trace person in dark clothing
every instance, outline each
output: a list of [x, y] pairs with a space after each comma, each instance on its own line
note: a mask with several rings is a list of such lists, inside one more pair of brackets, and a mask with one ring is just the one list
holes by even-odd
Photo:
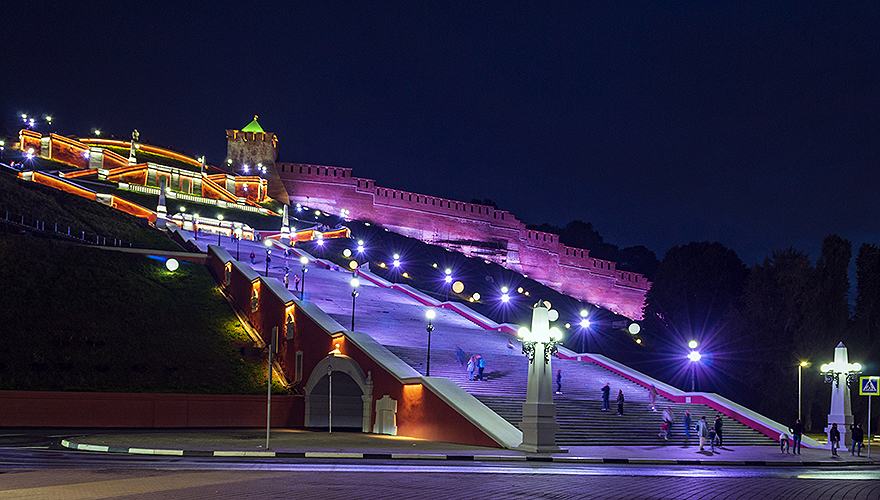
[[716, 436], [718, 446], [721, 447], [723, 438], [722, 432], [723, 422], [720, 415], [716, 415], [716, 418], [714, 424], [714, 428]]
[[602, 410], [606, 412], [609, 408], [610, 385], [607, 382], [602, 388], [602, 394], [603, 406]]
[[836, 422], [834, 422], [830, 431], [829, 432], [829, 440], [831, 447], [832, 457], [837, 457], [838, 455], [837, 449], [839, 448], [840, 441], [841, 437]]
[[803, 425], [799, 419], [797, 419], [795, 424], [788, 428], [792, 436], [793, 443], [792, 454], [796, 454], [800, 455], [802, 434], [803, 434]]
[[556, 379], [557, 387], [556, 395], [557, 394], [562, 394], [561, 387], [562, 376], [561, 369], [557, 371]]
[[619, 390], [616, 401], [617, 403], [618, 411], [618, 415], [623, 417], [624, 413], [624, 405], [625, 399], [622, 390]]
[[860, 454], [863, 445], [864, 433], [859, 424], [855, 423], [850, 426], [852, 442], [851, 456], [852, 455], [862, 456]]

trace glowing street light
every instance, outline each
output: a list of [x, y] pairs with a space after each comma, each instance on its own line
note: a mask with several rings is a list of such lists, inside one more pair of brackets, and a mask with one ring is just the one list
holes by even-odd
[[270, 250], [272, 243], [270, 239], [266, 239], [264, 243], [265, 243], [266, 247], [266, 264], [265, 275], [268, 279], [269, 266], [270, 262], [270, 255], [271, 251]]
[[798, 365], [798, 420], [802, 419], [801, 411], [802, 407], [802, 369], [809, 366], [811, 364], [806, 361], [801, 361]]
[[393, 257], [393, 266], [396, 268], [400, 266], [400, 255], [398, 254], [394, 254]]
[[436, 314], [435, 309], [428, 309], [426, 312], [426, 316], [428, 320], [428, 325], [426, 329], [428, 335], [427, 350], [426, 376], [430, 376], [430, 368], [431, 346], [431, 334], [434, 328], [432, 321]]
[[527, 355], [529, 360], [528, 382], [526, 400], [523, 404], [523, 418], [520, 426], [523, 432], [520, 449], [533, 453], [554, 452], [559, 450], [555, 436], [559, 426], [556, 419], [556, 406], [553, 401], [551, 356], [557, 352], [558, 345], [562, 338], [562, 333], [556, 328], [550, 328], [549, 324], [559, 315], [548, 309], [545, 301], [538, 301], [533, 308], [531, 328], [521, 327], [518, 332], [522, 342], [523, 353]]
[[444, 272], [445, 272], [445, 276], [444, 279], [446, 283], [445, 290], [445, 300], [448, 301], [448, 297], [449, 289], [451, 285], [452, 281], [452, 277], [451, 275], [452, 271], [450, 268], [446, 268]]
[[306, 271], [307, 273], [306, 265], [308, 262], [308, 258], [304, 256], [300, 256], [300, 262], [302, 266], [302, 281], [301, 298], [304, 302], [305, 283]]
[[688, 344], [688, 346], [691, 350], [687, 357], [691, 362], [691, 392], [695, 392], [695, 375], [696, 365], [702, 357], [700, 353], [696, 349], [698, 344], [695, 340], [691, 340]]
[[351, 331], [354, 331], [355, 311], [355, 300], [358, 295], [357, 289], [359, 285], [359, 281], [357, 278], [353, 278], [350, 282], [351, 287], [352, 285], [352, 290], [351, 294], [352, 298], [352, 306], [351, 327]]
[[363, 240], [358, 240], [357, 247], [357, 252], [359, 253], [363, 253], [364, 251], [364, 244]]
[[222, 245], [221, 244], [221, 236], [222, 222], [224, 218], [222, 214], [218, 214], [217, 219], [218, 217], [218, 246]]

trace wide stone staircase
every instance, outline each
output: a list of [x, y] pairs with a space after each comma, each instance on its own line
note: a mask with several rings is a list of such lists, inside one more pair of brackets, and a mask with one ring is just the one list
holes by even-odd
[[[557, 370], [562, 369], [562, 394], [555, 395], [558, 422], [557, 443], [562, 446], [595, 445], [686, 445], [682, 421], [685, 411], [690, 411], [694, 424], [703, 415], [711, 425], [718, 413], [706, 405], [675, 403], [658, 396], [656, 402], [656, 411], [651, 411], [648, 390], [594, 363], [553, 358], [552, 363], [554, 378], [553, 390], [556, 391], [555, 376]], [[513, 354], [485, 353], [486, 367], [483, 381], [469, 381], [466, 369], [458, 364], [454, 350], [432, 349], [431, 364], [431, 376], [448, 378], [478, 399], [517, 428], [522, 418], [522, 405], [526, 396], [528, 368], [528, 359], [517, 351]], [[746, 445], [773, 445], [776, 441], [726, 416], [722, 416], [725, 448]], [[425, 373], [425, 348], [385, 345], [389, 350], [421, 373]], [[669, 442], [657, 436], [661, 429], [662, 409], [671, 408], [675, 417]], [[608, 382], [611, 388], [610, 409], [602, 412], [601, 388]], [[620, 389], [625, 398], [624, 416], [618, 416], [615, 400]], [[690, 445], [699, 442], [692, 431]]]

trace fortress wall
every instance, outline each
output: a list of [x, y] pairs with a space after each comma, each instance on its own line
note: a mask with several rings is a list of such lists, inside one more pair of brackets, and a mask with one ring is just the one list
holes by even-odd
[[588, 250], [570, 247], [560, 243], [558, 235], [529, 229], [511, 213], [488, 206], [458, 201], [377, 186], [374, 180], [354, 177], [349, 168], [289, 163], [279, 163], [279, 173], [290, 195], [291, 202], [334, 214], [341, 214], [344, 209], [349, 217], [378, 224], [402, 234], [501, 264], [559, 291], [634, 319], [642, 319], [645, 295], [651, 284], [641, 274], [617, 270], [615, 262], [591, 257]]

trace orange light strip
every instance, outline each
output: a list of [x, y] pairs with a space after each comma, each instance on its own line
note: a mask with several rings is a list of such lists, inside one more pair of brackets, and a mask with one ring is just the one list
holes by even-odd
[[[193, 158], [162, 148], [138, 143], [138, 149], [147, 152], [164, 156], [187, 163], [197, 167], [201, 167], [201, 162]], [[108, 145], [131, 148], [131, 141], [114, 140], [95, 138], [83, 138], [79, 140], [84, 143], [98, 145]]]

